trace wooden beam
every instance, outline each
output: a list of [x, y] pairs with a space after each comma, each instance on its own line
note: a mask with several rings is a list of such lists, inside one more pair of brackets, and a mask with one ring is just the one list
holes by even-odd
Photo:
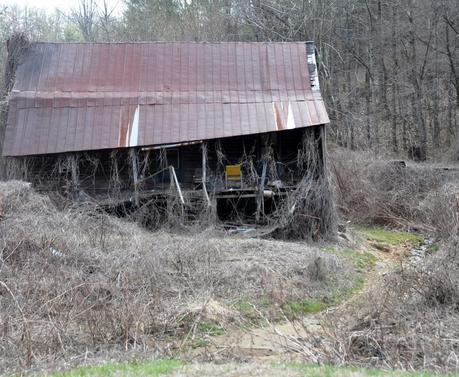
[[175, 185], [177, 189], [181, 203], [184, 204], [185, 204], [184, 198], [182, 193], [181, 188], [176, 175], [174, 167], [172, 165], [168, 168], [170, 169], [170, 174], [173, 179], [172, 178], [171, 183], [173, 182]]
[[79, 187], [79, 174], [78, 157], [76, 153], [72, 153], [68, 158], [71, 166], [71, 173], [72, 189], [72, 193], [75, 197], [76, 196], [78, 195]]
[[260, 219], [260, 215], [263, 213], [264, 215], [264, 187], [266, 175], [267, 165], [267, 163], [266, 158], [263, 162], [263, 164], [261, 180], [259, 187], [259, 191], [257, 197], [257, 204], [256, 219], [257, 223]]
[[208, 194], [206, 185], [207, 177], [207, 143], [203, 142], [201, 146], [202, 156], [202, 184], [204, 196], [205, 201], [207, 202], [207, 206], [209, 207], [211, 206], [211, 202]]
[[138, 163], [137, 154], [135, 148], [131, 148], [129, 152], [132, 165], [133, 176], [134, 186], [134, 195], [135, 205], [139, 207], [140, 201], [139, 202], [138, 182], [138, 176], [139, 178], [138, 171]]

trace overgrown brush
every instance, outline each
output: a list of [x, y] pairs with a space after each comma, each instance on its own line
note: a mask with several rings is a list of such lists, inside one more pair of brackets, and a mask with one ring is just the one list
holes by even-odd
[[[103, 214], [90, 204], [58, 210], [48, 198], [34, 192], [27, 183], [11, 181], [0, 184], [0, 337], [1, 371], [30, 367], [37, 364], [59, 360], [77, 360], [93, 356], [104, 350], [119, 350], [158, 352], [165, 355], [194, 335], [199, 321], [204, 320], [206, 312], [227, 313], [232, 311], [214, 310], [216, 306], [228, 307], [243, 299], [255, 304], [264, 299], [279, 307], [285, 302], [302, 299], [322, 299], [341, 289], [349, 289], [355, 278], [353, 268], [337, 256], [327, 254], [303, 244], [251, 239], [221, 238], [209, 231], [193, 235], [175, 235], [164, 232], [151, 233], [129, 222]], [[222, 327], [231, 319], [217, 315], [212, 320]], [[320, 258], [320, 279], [314, 268]], [[212, 310], [203, 310], [212, 303]]]
[[370, 283], [365, 292], [352, 303], [325, 315], [327, 325], [325, 334], [311, 334], [310, 338], [297, 341], [300, 353], [309, 361], [413, 370], [446, 371], [459, 371], [459, 238], [459, 174], [453, 170], [445, 170], [433, 165], [421, 165], [376, 159], [367, 154], [336, 151], [332, 155], [332, 161], [339, 208], [343, 216], [356, 223], [379, 224], [424, 230], [435, 234], [439, 237], [442, 246], [438, 252], [415, 264], [401, 262], [400, 267]]
[[459, 371], [459, 285], [459, 239], [455, 238], [446, 248], [422, 264], [415, 266], [405, 266], [383, 277], [382, 281], [360, 299], [357, 312], [353, 311], [341, 316], [341, 321], [331, 320], [335, 329], [335, 347], [340, 356], [338, 361], [360, 365], [408, 369], [440, 371]]
[[315, 240], [335, 238], [337, 230], [337, 220], [334, 195], [331, 187], [329, 165], [323, 160], [327, 157], [317, 152], [317, 143], [322, 142], [304, 134], [302, 146], [298, 151], [297, 164], [298, 173], [301, 178], [295, 189], [288, 194], [281, 204], [268, 218], [268, 226], [275, 229], [273, 236], [288, 240], [297, 239]]
[[375, 158], [368, 153], [360, 153], [338, 150], [331, 153], [331, 162], [333, 169], [339, 209], [345, 217], [356, 223], [378, 224], [437, 232], [442, 236], [456, 234], [458, 221], [457, 215], [458, 211], [459, 172], [452, 170], [445, 170], [435, 165], [407, 163], [400, 161], [388, 161]]

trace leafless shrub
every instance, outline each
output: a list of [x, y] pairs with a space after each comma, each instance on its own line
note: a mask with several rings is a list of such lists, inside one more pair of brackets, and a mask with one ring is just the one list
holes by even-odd
[[424, 214], [425, 220], [428, 224], [432, 224], [441, 236], [445, 239], [452, 237], [459, 234], [459, 182], [454, 183], [446, 183], [437, 189], [429, 192], [424, 200], [420, 204], [420, 209]]
[[[386, 161], [374, 159], [369, 155], [337, 151], [331, 155], [339, 207], [343, 215], [355, 222], [366, 223], [376, 223], [395, 226], [412, 227], [436, 232], [441, 237], [443, 244], [439, 252], [414, 265], [402, 263], [400, 267], [370, 283], [364, 293], [355, 300], [324, 315], [324, 326], [320, 334], [302, 335], [295, 338], [296, 349], [307, 361], [377, 367], [442, 371], [459, 371], [458, 343], [459, 335], [457, 324], [459, 320], [459, 242], [457, 238], [459, 222], [458, 191], [458, 177], [454, 170], [447, 170], [431, 165], [405, 165], [398, 161]], [[313, 277], [320, 268], [311, 266], [310, 272]]]
[[459, 243], [456, 237], [448, 246], [426, 262], [416, 266], [405, 266], [381, 278], [383, 280], [361, 297], [356, 307], [340, 315], [339, 321], [330, 317], [335, 333], [335, 348], [340, 351], [340, 357], [334, 361], [350, 363], [359, 365], [409, 369], [424, 369], [438, 371], [459, 371], [458, 339], [459, 333], [457, 325], [459, 318], [459, 256], [457, 252]]
[[[321, 143], [321, 138], [310, 132], [306, 132], [303, 136], [302, 144], [298, 151], [297, 157], [294, 162], [298, 181], [293, 188], [285, 191], [283, 195], [276, 204], [276, 208], [271, 213], [263, 215], [267, 226], [258, 233], [270, 234], [278, 238], [289, 240], [297, 239], [314, 240], [333, 238], [336, 234], [337, 223], [334, 194], [330, 182], [330, 173], [326, 158], [318, 149], [317, 145]], [[275, 159], [268, 153], [264, 159], [271, 171], [270, 175], [275, 177]]]
[[[45, 197], [34, 192], [27, 183], [10, 181], [0, 184], [0, 353], [2, 357], [2, 370], [16, 367], [27, 368], [36, 364], [64, 358], [75, 360], [90, 356], [104, 349], [157, 352], [163, 353], [175, 346], [166, 340], [167, 335], [177, 336], [179, 344], [204, 316], [197, 315], [196, 307], [213, 307], [205, 313], [213, 312], [217, 303], [225, 308], [242, 299], [254, 302], [265, 298], [279, 304], [287, 300], [326, 297], [336, 290], [349, 288], [354, 278], [353, 269], [343, 260], [303, 244], [254, 239], [220, 238], [211, 230], [190, 236], [159, 232], [152, 233], [140, 228], [134, 223], [108, 216], [90, 204], [59, 210]], [[320, 271], [315, 271], [312, 266], [320, 258]], [[229, 307], [224, 313], [232, 313]]]
[[338, 205], [342, 213], [354, 222], [365, 223], [376, 223], [410, 228], [414, 227], [431, 231], [438, 231], [440, 235], [453, 234], [457, 221], [457, 213], [456, 198], [459, 185], [459, 175], [454, 171], [445, 170], [433, 165], [418, 165], [410, 163], [406, 164], [402, 161], [389, 161], [377, 159], [368, 154], [337, 150], [331, 155]]

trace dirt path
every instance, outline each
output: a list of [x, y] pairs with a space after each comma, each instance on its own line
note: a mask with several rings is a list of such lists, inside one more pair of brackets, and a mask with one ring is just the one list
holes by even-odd
[[238, 329], [223, 336], [210, 338], [211, 347], [209, 347], [208, 352], [220, 353], [228, 355], [232, 355], [238, 359], [244, 360], [248, 359], [260, 361], [275, 361], [288, 359], [291, 360], [302, 351], [304, 347], [301, 340], [313, 337], [323, 336], [323, 328], [319, 321], [311, 317], [305, 317], [301, 321], [277, 323], [263, 327], [246, 330]]
[[223, 335], [217, 336], [211, 336], [207, 339], [209, 346], [204, 350], [200, 349], [196, 350], [198, 354], [212, 355], [212, 359], [220, 356], [230, 356], [240, 360], [251, 360], [257, 362], [295, 360], [308, 355], [308, 359], [312, 360], [316, 358], [313, 351], [310, 347], [311, 342], [324, 340], [329, 337], [323, 314], [332, 314], [340, 316], [340, 312], [349, 310], [358, 303], [358, 298], [363, 294], [373, 289], [375, 285], [381, 284], [381, 277], [397, 266], [407, 255], [407, 250], [400, 247], [393, 247], [388, 250], [382, 250], [367, 242], [361, 250], [370, 251], [378, 258], [373, 269], [364, 274], [364, 284], [361, 290], [346, 299], [337, 306], [329, 308], [324, 312], [309, 314], [294, 322], [289, 321], [271, 324], [263, 327], [246, 329], [238, 328], [231, 329]]

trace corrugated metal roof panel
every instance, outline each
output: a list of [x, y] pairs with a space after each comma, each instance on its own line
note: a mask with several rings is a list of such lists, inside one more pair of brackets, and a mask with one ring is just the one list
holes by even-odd
[[28, 49], [16, 73], [16, 81], [12, 93], [3, 154], [13, 156], [175, 143], [282, 130], [294, 127], [305, 127], [328, 123], [328, 117], [319, 91], [311, 86], [309, 75], [306, 43], [49, 43], [35, 43]]

